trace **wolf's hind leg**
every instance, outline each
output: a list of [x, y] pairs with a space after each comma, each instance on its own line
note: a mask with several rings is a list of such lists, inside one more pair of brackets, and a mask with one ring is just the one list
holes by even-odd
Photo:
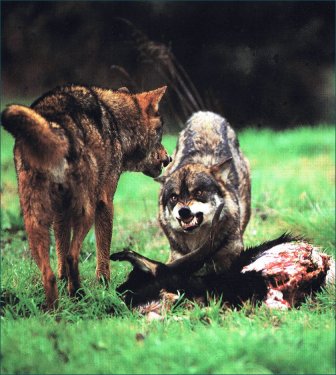
[[79, 258], [80, 252], [84, 239], [91, 227], [93, 223], [93, 215], [86, 214], [74, 223], [73, 224], [73, 235], [71, 241], [70, 247], [70, 251], [66, 258], [67, 260], [67, 266], [69, 271], [68, 276], [68, 290], [71, 297], [75, 296], [77, 291], [80, 287], [79, 266]]
[[37, 264], [42, 274], [42, 280], [45, 292], [46, 300], [48, 309], [54, 308], [57, 304], [58, 294], [56, 278], [51, 268], [50, 263], [49, 251], [50, 247], [50, 235], [49, 230], [52, 223], [52, 212], [50, 204], [49, 196], [47, 192], [45, 180], [43, 175], [33, 175], [32, 172], [26, 172], [18, 171], [20, 202], [23, 214], [25, 227], [32, 256]]
[[39, 224], [34, 218], [27, 217], [27, 213], [25, 216], [25, 225], [29, 243], [32, 255], [38, 266], [42, 274], [42, 279], [45, 292], [47, 305], [48, 309], [51, 309], [57, 306], [58, 293], [57, 289], [56, 278], [51, 268], [49, 255], [50, 239], [49, 229], [48, 226]]
[[54, 225], [54, 229], [56, 246], [56, 250], [58, 261], [58, 277], [63, 280], [67, 280], [69, 276], [69, 272], [67, 260], [67, 257], [69, 253], [70, 245], [70, 234], [71, 236], [70, 220], [66, 218], [62, 217], [55, 220]]
[[101, 200], [98, 204], [96, 208], [95, 221], [95, 231], [97, 251], [97, 259], [96, 276], [99, 281], [102, 277], [106, 283], [110, 280], [110, 248], [112, 236], [113, 212], [113, 206], [112, 202], [107, 200], [103, 201]]

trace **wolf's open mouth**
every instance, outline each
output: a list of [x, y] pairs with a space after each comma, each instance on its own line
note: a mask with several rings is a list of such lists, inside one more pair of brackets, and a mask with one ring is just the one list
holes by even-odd
[[200, 226], [203, 220], [203, 214], [201, 213], [196, 213], [198, 214], [188, 217], [190, 218], [184, 219], [178, 219], [178, 221], [181, 227], [186, 231], [190, 232]]

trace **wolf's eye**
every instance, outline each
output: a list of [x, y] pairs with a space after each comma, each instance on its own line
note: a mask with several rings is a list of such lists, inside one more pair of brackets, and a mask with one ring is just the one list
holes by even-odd
[[178, 198], [177, 194], [172, 194], [170, 197], [170, 201], [173, 202], [177, 202]]
[[202, 197], [204, 195], [204, 191], [199, 189], [200, 190], [196, 190], [195, 195], [197, 197]]

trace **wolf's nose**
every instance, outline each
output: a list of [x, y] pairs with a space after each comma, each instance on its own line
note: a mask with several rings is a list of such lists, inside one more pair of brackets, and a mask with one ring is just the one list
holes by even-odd
[[178, 212], [180, 216], [181, 219], [188, 219], [191, 215], [192, 217], [192, 215], [191, 211], [189, 207], [183, 207], [181, 208], [180, 208]]
[[169, 156], [167, 156], [167, 157], [163, 162], [164, 167], [166, 167], [172, 160], [173, 159]]

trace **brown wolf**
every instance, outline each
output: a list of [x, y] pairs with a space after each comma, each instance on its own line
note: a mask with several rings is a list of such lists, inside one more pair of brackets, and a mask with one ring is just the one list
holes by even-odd
[[211, 112], [197, 112], [188, 121], [185, 129], [181, 132], [172, 164], [168, 167], [163, 176], [157, 179], [163, 183], [160, 193], [159, 204], [159, 218], [161, 226], [170, 243], [171, 249], [170, 261], [174, 261], [186, 254], [194, 252], [204, 243], [208, 240], [212, 221], [217, 208], [224, 203], [224, 208], [221, 214], [217, 231], [214, 235], [212, 248], [213, 254], [199, 273], [221, 272], [229, 268], [232, 262], [240, 253], [243, 249], [243, 234], [250, 217], [250, 180], [249, 163], [240, 150], [238, 140], [234, 131], [223, 117]]
[[69, 295], [74, 296], [80, 286], [78, 263], [81, 245], [91, 226], [95, 224], [97, 255], [96, 277], [108, 281], [110, 277], [109, 255], [112, 232], [113, 214], [112, 200], [122, 171], [140, 171], [152, 177], [157, 177], [170, 160], [161, 142], [163, 125], [158, 110], [159, 103], [167, 87], [138, 94], [130, 94], [126, 88], [115, 91], [94, 87], [69, 85], [54, 89], [36, 100], [30, 108], [19, 105], [11, 105], [2, 114], [2, 126], [15, 137], [14, 157], [18, 180], [20, 201], [31, 252], [41, 272], [48, 308], [54, 307], [58, 296], [56, 279], [50, 266], [49, 255], [50, 238], [49, 229], [53, 227], [55, 235], [59, 277], [68, 280]]

